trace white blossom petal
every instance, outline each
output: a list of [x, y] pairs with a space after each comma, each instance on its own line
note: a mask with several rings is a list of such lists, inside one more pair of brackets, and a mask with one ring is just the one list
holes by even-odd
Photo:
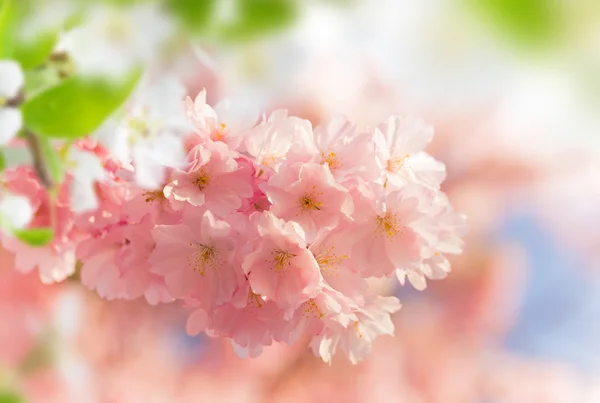
[[22, 119], [22, 115], [20, 110], [15, 108], [0, 108], [0, 145], [8, 144], [17, 134], [22, 127], [23, 122]]
[[16, 96], [23, 85], [24, 81], [24, 75], [19, 64], [11, 60], [0, 60], [0, 98], [10, 99]]

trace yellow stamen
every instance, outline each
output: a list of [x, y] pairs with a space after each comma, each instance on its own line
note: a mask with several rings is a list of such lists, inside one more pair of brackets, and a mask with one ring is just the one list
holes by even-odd
[[397, 234], [402, 234], [402, 229], [404, 226], [401, 227], [398, 221], [396, 214], [386, 213], [385, 216], [377, 216], [377, 225], [376, 232], [383, 234], [390, 238], [394, 237]]
[[252, 307], [259, 308], [263, 307], [263, 301], [259, 294], [254, 293], [251, 289], [249, 292], [247, 300], [247, 304]]
[[387, 169], [389, 172], [396, 173], [401, 170], [404, 166], [406, 161], [410, 156], [411, 155], [407, 154], [401, 157], [396, 157], [387, 161]]
[[291, 264], [291, 260], [297, 255], [279, 250], [275, 250], [271, 252], [272, 257], [271, 263], [275, 263], [273, 268], [276, 272], [280, 273], [289, 271]]
[[162, 204], [166, 201], [166, 199], [162, 190], [158, 190], [154, 191], [147, 191], [141, 194], [145, 197], [145, 202], [150, 203], [157, 201]]
[[333, 252], [336, 247], [332, 246], [328, 248], [323, 250], [315, 255], [315, 258], [320, 268], [322, 273], [327, 276], [338, 276], [337, 272], [341, 263], [349, 257], [346, 254], [339, 256]]
[[311, 188], [306, 190], [302, 197], [299, 199], [299, 203], [302, 210], [306, 211], [313, 210], [321, 210], [322, 202], [317, 200], [317, 196], [320, 196], [324, 193], [315, 191], [316, 186], [312, 186]]
[[222, 123], [221, 123], [218, 129], [216, 130], [215, 131], [212, 136], [211, 135], [213, 141], [223, 141], [225, 137], [225, 135], [224, 131], [226, 128], [226, 124]]
[[310, 298], [305, 304], [304, 302], [303, 314], [306, 319], [308, 319], [312, 315], [314, 318], [319, 319], [323, 317], [324, 315], [314, 300], [314, 299]]
[[199, 175], [195, 178], [193, 182], [200, 190], [204, 190], [210, 183], [210, 177], [207, 172], [203, 169], [201, 169]]
[[354, 327], [357, 334], [359, 338], [363, 338], [363, 334], [361, 332], [359, 328], [360, 323], [359, 321], [355, 321], [353, 324]]
[[218, 253], [214, 247], [200, 244], [190, 244], [191, 247], [195, 247], [198, 249], [192, 253], [188, 257], [188, 261], [193, 270], [204, 276], [207, 268], [217, 269], [219, 265]]
[[327, 153], [321, 152], [322, 157], [321, 164], [327, 163], [328, 164], [331, 171], [339, 167], [340, 163], [337, 154], [334, 152]]

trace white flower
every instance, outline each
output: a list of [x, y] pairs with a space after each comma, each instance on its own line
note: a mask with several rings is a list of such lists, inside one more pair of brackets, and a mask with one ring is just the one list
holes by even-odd
[[183, 165], [185, 158], [182, 135], [194, 130], [189, 122], [183, 106], [183, 98], [185, 94], [185, 89], [175, 78], [167, 76], [154, 83], [141, 87], [126, 109], [125, 117], [121, 120], [110, 119], [96, 134], [98, 140], [110, 150], [115, 158], [126, 164], [132, 162], [135, 168], [136, 183], [140, 186], [147, 189], [155, 189], [164, 184], [164, 167], [171, 167], [176, 168]]
[[70, 148], [68, 156], [69, 163], [75, 167], [71, 172], [73, 178], [73, 182], [70, 187], [71, 209], [76, 213], [80, 213], [97, 209], [98, 203], [94, 186], [96, 182], [104, 180], [106, 176], [104, 169], [100, 160], [95, 154], [75, 148]]
[[21, 229], [27, 226], [33, 217], [33, 210], [27, 198], [22, 196], [8, 194], [4, 194], [0, 200], [0, 227], [9, 230]]
[[124, 78], [136, 67], [150, 62], [170, 34], [172, 29], [170, 22], [159, 8], [150, 4], [141, 4], [125, 9], [106, 7], [100, 7], [92, 9], [89, 14], [89, 18], [80, 26], [65, 34], [62, 39], [59, 48], [68, 52], [75, 62], [80, 73], [89, 76], [108, 76], [114, 79]]
[[15, 137], [22, 126], [22, 115], [18, 108], [7, 106], [7, 102], [16, 97], [24, 83], [24, 75], [19, 64], [11, 60], [0, 60], [0, 145], [6, 144]]

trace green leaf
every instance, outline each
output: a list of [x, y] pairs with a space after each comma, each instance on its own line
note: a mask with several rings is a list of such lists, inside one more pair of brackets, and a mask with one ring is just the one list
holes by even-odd
[[533, 46], [542, 46], [552, 42], [561, 31], [561, 15], [562, 11], [559, 2], [543, 0], [469, 0], [471, 5], [498, 28], [508, 38], [520, 45]]
[[294, 21], [297, 16], [297, 3], [292, 0], [237, 0], [239, 19], [230, 24], [226, 25], [221, 28], [221, 34], [225, 40], [249, 40], [272, 32], [288, 26]]
[[4, 154], [4, 153], [0, 148], [0, 173], [6, 166], [6, 160]]
[[61, 184], [64, 178], [65, 172], [63, 162], [59, 154], [53, 146], [50, 139], [46, 137], [39, 136], [38, 139], [43, 159], [52, 180], [55, 185]]
[[25, 243], [31, 246], [43, 246], [49, 243], [53, 239], [54, 235], [54, 231], [50, 228], [31, 228], [33, 229], [17, 230], [13, 230], [13, 235], [20, 240]]
[[13, 29], [15, 17], [15, 10], [13, 4], [13, 0], [0, 0], [0, 58], [9, 58], [12, 53], [13, 38]]
[[217, 0], [168, 0], [168, 6], [174, 17], [180, 21], [184, 27], [193, 33], [198, 33], [204, 31], [210, 23], [211, 17], [213, 16]]
[[16, 393], [7, 391], [0, 391], [0, 403], [24, 403], [24, 399]]
[[90, 134], [102, 124], [117, 108], [121, 106], [131, 93], [137, 82], [140, 74], [136, 72], [133, 76], [121, 84], [114, 84], [96, 80], [91, 80], [76, 76], [67, 79], [56, 86], [45, 91], [24, 103], [21, 108], [26, 128], [41, 136], [74, 139]]
[[52, 52], [58, 39], [58, 34], [54, 32], [50, 32], [38, 36], [35, 40], [28, 42], [21, 41], [15, 44], [13, 51], [12, 58], [20, 62], [21, 66], [24, 70], [32, 69], [43, 64]]

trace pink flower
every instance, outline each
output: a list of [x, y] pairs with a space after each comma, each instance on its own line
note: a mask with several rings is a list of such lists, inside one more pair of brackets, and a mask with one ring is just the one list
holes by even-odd
[[243, 270], [248, 277], [250, 285], [254, 291], [269, 299], [273, 300], [281, 309], [295, 309], [304, 302], [318, 294], [322, 286], [322, 277], [317, 263], [312, 254], [307, 248], [304, 233], [300, 226], [294, 222], [287, 222], [276, 217], [271, 212], [265, 212], [252, 215], [258, 229], [259, 237], [255, 244], [254, 251], [246, 256], [243, 262]]
[[263, 187], [272, 204], [271, 212], [284, 220], [295, 221], [299, 223], [305, 232], [307, 241], [311, 242], [320, 230], [333, 228], [338, 222], [341, 217], [349, 218], [353, 210], [352, 201], [346, 189], [336, 183], [327, 165], [320, 165], [312, 163], [296, 164], [292, 166], [286, 165], [282, 167], [277, 175], [272, 176], [268, 183]]
[[248, 153], [255, 161], [255, 165], [264, 172], [278, 171], [279, 166], [286, 156], [292, 145], [296, 143], [307, 144], [312, 133], [312, 128], [310, 122], [294, 117], [288, 117], [286, 110], [277, 110], [272, 112], [268, 119], [253, 128], [245, 137], [245, 146]]
[[377, 185], [369, 188], [362, 187], [354, 192], [356, 209], [354, 217], [357, 223], [351, 234], [354, 240], [351, 252], [351, 260], [353, 267], [365, 277], [373, 276], [378, 277], [391, 275], [399, 268], [409, 267], [421, 261], [422, 241], [412, 227], [417, 220], [423, 216], [423, 212], [419, 210], [419, 199], [411, 195], [406, 191], [389, 191]]
[[320, 233], [319, 235], [310, 246], [309, 249], [314, 256], [319, 266], [322, 275], [326, 284], [342, 294], [350, 301], [359, 305], [364, 304], [364, 297], [367, 291], [368, 287], [367, 283], [360, 273], [353, 271], [350, 262], [350, 252], [353, 245], [353, 240], [348, 235], [352, 229], [354, 224], [353, 222], [345, 221], [337, 226], [335, 230]]
[[[225, 337], [230, 338], [238, 355], [256, 357], [262, 352], [263, 347], [271, 345], [273, 341], [272, 331], [275, 325], [283, 322], [283, 314], [273, 301], [266, 300], [260, 295], [254, 292], [247, 287], [243, 287], [238, 291], [246, 296], [244, 306], [240, 308], [230, 304], [226, 304], [214, 310], [206, 326], [206, 334], [212, 337]], [[198, 315], [195, 315], [197, 321]]]
[[15, 268], [22, 272], [28, 272], [37, 268], [42, 282], [49, 283], [62, 281], [75, 271], [75, 258], [74, 249], [79, 235], [74, 227], [74, 216], [69, 207], [69, 182], [64, 183], [58, 190], [58, 197], [52, 198], [39, 182], [36, 175], [30, 167], [21, 166], [17, 168], [5, 170], [2, 174], [7, 190], [16, 195], [23, 196], [29, 199], [34, 215], [27, 228], [51, 228], [54, 232], [53, 240], [47, 245], [40, 247], [32, 247], [8, 235], [1, 238], [4, 247], [15, 254]]
[[227, 144], [234, 149], [238, 147], [243, 138], [244, 132], [248, 130], [257, 123], [258, 115], [257, 111], [253, 108], [243, 106], [234, 104], [227, 100], [222, 101], [216, 105], [214, 109], [206, 103], [206, 90], [202, 90], [193, 101], [188, 97], [185, 102], [186, 110], [191, 121], [196, 128], [198, 134], [203, 140], [221, 141]]
[[221, 305], [230, 300], [243, 274], [236, 263], [237, 235], [228, 223], [216, 219], [210, 211], [206, 211], [202, 216], [195, 219], [188, 219], [179, 225], [158, 225], [152, 231], [152, 236], [156, 243], [156, 247], [150, 256], [149, 261], [153, 272], [163, 276], [168, 289], [171, 295], [176, 298], [190, 298], [197, 301], [202, 309], [209, 310]]
[[382, 173], [384, 183], [389, 183], [396, 187], [401, 187], [409, 181], [415, 180], [431, 187], [438, 188], [440, 184], [445, 178], [445, 168], [443, 164], [435, 160], [423, 152], [433, 137], [433, 128], [420, 119], [409, 117], [392, 116], [375, 130], [374, 134], [378, 163]]
[[193, 148], [188, 157], [190, 161], [190, 168], [186, 171], [174, 170], [170, 183], [165, 186], [164, 193], [167, 198], [173, 201], [175, 209], [181, 209], [186, 204], [180, 202], [185, 202], [197, 207], [200, 206], [211, 211], [218, 217], [224, 217], [242, 206], [242, 199], [251, 197], [253, 193], [251, 184], [252, 172], [246, 164], [238, 164], [234, 158], [235, 154], [227, 148], [226, 144], [219, 142], [211, 142], [204, 145], [199, 145]]
[[335, 325], [326, 328], [318, 335], [312, 339], [311, 347], [315, 355], [319, 356], [329, 364], [338, 347], [342, 349], [354, 365], [369, 355], [373, 342], [378, 335], [394, 335], [394, 326], [389, 315], [399, 310], [401, 306], [397, 298], [391, 297], [371, 296], [366, 305], [355, 311], [357, 320], [347, 326]]
[[339, 116], [314, 129], [312, 143], [307, 147], [297, 147], [293, 151], [297, 153], [305, 153], [303, 160], [317, 162], [321, 164], [327, 164], [335, 179], [342, 184], [348, 181], [355, 180], [359, 178], [366, 181], [377, 179], [380, 175], [375, 156], [375, 146], [373, 135], [368, 132], [358, 132], [355, 125], [342, 116]]

